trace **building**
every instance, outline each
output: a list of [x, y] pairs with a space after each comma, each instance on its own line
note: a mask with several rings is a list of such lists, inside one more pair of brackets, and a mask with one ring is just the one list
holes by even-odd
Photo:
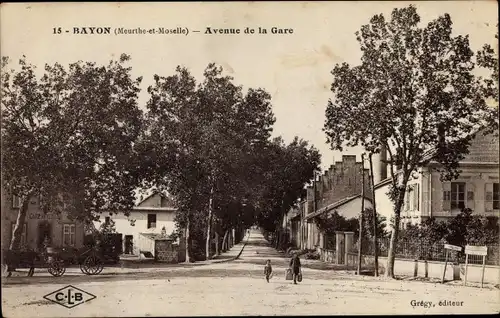
[[[446, 221], [456, 216], [464, 208], [470, 208], [475, 214], [489, 216], [499, 216], [500, 209], [499, 180], [499, 142], [498, 133], [486, 135], [478, 133], [469, 148], [469, 154], [459, 163], [462, 171], [456, 180], [445, 182], [440, 181], [440, 173], [435, 169], [440, 166], [434, 161], [421, 168], [408, 183], [408, 189], [401, 215], [401, 226], [405, 227], [409, 224], [417, 224], [432, 217], [439, 221]], [[374, 172], [374, 176], [378, 176], [375, 187], [375, 200], [378, 213], [385, 216], [389, 221], [393, 214], [393, 205], [387, 194], [391, 184], [392, 179], [387, 177], [387, 170], [379, 156], [375, 165], [379, 170]]]
[[[417, 224], [432, 217], [439, 221], [446, 221], [456, 216], [464, 208], [470, 208], [475, 214], [500, 217], [499, 152], [498, 132], [486, 136], [479, 132], [471, 143], [468, 154], [460, 163], [461, 174], [456, 180], [445, 182], [440, 181], [440, 172], [435, 169], [439, 167], [437, 162], [431, 162], [417, 171], [409, 181], [404, 203], [401, 213], [401, 227], [405, 227], [409, 224]], [[361, 207], [361, 173], [364, 165], [356, 160], [356, 156], [343, 156], [342, 162], [337, 162], [308, 188], [306, 200], [301, 202], [287, 213], [283, 226], [289, 233], [292, 244], [305, 250], [323, 246], [324, 238], [314, 222], [316, 216], [334, 211], [347, 218], [358, 217]], [[392, 180], [388, 175], [385, 152], [374, 156], [374, 165], [375, 200], [377, 213], [385, 218], [389, 223], [393, 216], [393, 204], [388, 195]], [[371, 191], [368, 177], [370, 172], [365, 169], [365, 208], [372, 207]]]
[[[70, 247], [79, 248], [83, 246], [85, 232], [83, 223], [68, 218], [66, 213], [63, 212], [59, 214], [53, 213], [44, 213], [41, 208], [40, 203], [41, 201], [39, 197], [31, 197], [29, 200], [28, 209], [23, 229], [23, 233], [21, 239], [21, 248], [27, 248], [35, 250], [42, 248], [46, 237], [51, 247]], [[21, 203], [18, 197], [10, 194], [2, 188], [1, 195], [2, 201], [1, 205], [2, 225], [2, 237], [1, 241], [2, 247], [2, 251], [8, 249], [12, 238], [13, 233], [17, 220]]]
[[290, 240], [294, 245], [303, 249], [313, 249], [320, 245], [322, 240], [322, 234], [318, 228], [314, 221], [314, 217], [324, 213], [331, 212], [335, 210], [347, 218], [356, 217], [359, 215], [361, 208], [362, 174], [365, 169], [365, 203], [371, 204], [371, 195], [369, 177], [369, 171], [364, 166], [362, 162], [356, 162], [356, 155], [343, 155], [341, 161], [336, 162], [322, 175], [318, 176], [311, 186], [307, 187], [306, 199], [288, 212], [285, 218], [284, 226], [289, 232]]
[[117, 233], [122, 233], [123, 249], [124, 253], [137, 255], [141, 252], [150, 252], [154, 257], [155, 251], [154, 244], [154, 240], [160, 237], [163, 231], [168, 236], [174, 232], [176, 228], [175, 221], [175, 215], [177, 210], [171, 197], [158, 193], [153, 193], [140, 201], [132, 210], [128, 216], [122, 213], [117, 213], [109, 214], [103, 213], [103, 219], [93, 223], [98, 230], [103, 223], [113, 221]]

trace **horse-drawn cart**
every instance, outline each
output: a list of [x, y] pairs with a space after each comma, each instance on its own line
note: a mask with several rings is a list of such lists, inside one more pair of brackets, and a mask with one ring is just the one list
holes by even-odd
[[52, 276], [59, 277], [65, 273], [66, 267], [64, 260], [59, 256], [55, 250], [47, 249], [45, 252], [41, 253], [31, 250], [26, 250], [18, 251], [8, 250], [3, 252], [2, 273], [8, 277], [12, 276], [12, 272], [19, 268], [29, 268], [28, 277], [33, 276], [35, 268], [47, 268], [47, 270]]
[[47, 268], [47, 270], [52, 276], [57, 277], [63, 276], [68, 267], [74, 265], [79, 265], [81, 272], [87, 275], [96, 275], [102, 272], [105, 264], [118, 264], [120, 251], [114, 246], [110, 246], [106, 241], [104, 244], [96, 244], [78, 249], [69, 247], [59, 248], [48, 247], [41, 253], [32, 250], [20, 251], [16, 251], [8, 250], [3, 253], [3, 263], [2, 261], [3, 271], [8, 278], [12, 272], [19, 268], [29, 268], [28, 277], [33, 276], [35, 268]]

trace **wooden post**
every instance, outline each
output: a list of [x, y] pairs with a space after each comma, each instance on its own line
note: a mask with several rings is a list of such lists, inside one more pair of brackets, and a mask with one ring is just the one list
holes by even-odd
[[412, 276], [417, 277], [418, 273], [418, 260], [415, 259], [414, 262], [414, 275]]
[[357, 274], [361, 276], [361, 269], [362, 253], [363, 221], [364, 206], [365, 196], [364, 192], [365, 188], [364, 171], [364, 154], [365, 153], [361, 154], [362, 170], [362, 180], [361, 201], [361, 209], [359, 217], [359, 229], [358, 250], [358, 255]]
[[429, 261], [425, 260], [424, 266], [425, 270], [424, 268], [425, 272], [425, 278], [428, 278], [428, 262]]
[[485, 265], [486, 257], [487, 256], [483, 255], [482, 271], [481, 286], [482, 289], [483, 287], [484, 279]]
[[442, 283], [444, 283], [447, 266], [449, 253], [449, 250], [446, 250], [445, 262], [444, 267], [442, 281]]
[[467, 279], [468, 263], [468, 255], [470, 254], [466, 254], [465, 266], [464, 285], [465, 287], [466, 285]]
[[369, 154], [370, 174], [370, 183], [372, 202], [373, 217], [372, 221], [373, 231], [373, 240], [374, 258], [375, 274], [374, 272], [375, 277], [379, 277], [378, 260], [378, 240], [377, 236], [378, 236], [377, 230], [378, 220], [376, 207], [375, 192], [374, 175], [373, 171], [372, 153]]

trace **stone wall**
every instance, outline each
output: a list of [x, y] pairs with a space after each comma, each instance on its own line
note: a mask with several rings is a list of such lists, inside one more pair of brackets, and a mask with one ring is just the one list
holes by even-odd
[[173, 243], [173, 240], [166, 239], [162, 240], [157, 239], [155, 242], [155, 259], [156, 261], [172, 263], [178, 263], [179, 259], [178, 258], [178, 245]]

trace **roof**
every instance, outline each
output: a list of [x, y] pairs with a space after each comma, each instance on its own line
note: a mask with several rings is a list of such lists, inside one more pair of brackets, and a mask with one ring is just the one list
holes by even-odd
[[173, 212], [177, 211], [177, 209], [172, 207], [139, 207], [137, 206], [132, 208], [132, 211], [158, 211]]
[[[427, 165], [437, 164], [437, 162], [433, 159], [437, 152], [437, 148], [433, 148], [424, 152], [422, 156], [422, 162], [427, 162]], [[468, 157], [466, 157], [458, 163], [461, 165], [468, 165], [472, 164], [477, 165], [479, 164], [484, 166], [487, 165], [498, 165], [498, 162], [488, 162], [484, 161], [480, 162], [467, 161]], [[392, 182], [392, 178], [390, 177], [381, 181], [374, 186], [375, 189], [377, 189]], [[480, 134], [485, 132], [484, 128], [476, 131], [472, 133], [474, 139]], [[400, 173], [402, 170], [399, 170], [394, 173]], [[494, 132], [488, 134], [494, 134]], [[472, 146], [472, 142], [471, 144], [470, 146]]]
[[[342, 199], [334, 203], [320, 209], [312, 213], [307, 215], [305, 218], [306, 220], [309, 219], [313, 218], [324, 213], [332, 210], [352, 201], [357, 198], [361, 198], [361, 195], [355, 195], [357, 196], [353, 196]], [[364, 199], [371, 202], [371, 199], [367, 197], [364, 197]]]
[[151, 187], [149, 188], [138, 188], [134, 190], [135, 201], [135, 205], [139, 205], [153, 196], [159, 194], [161, 197], [170, 198], [170, 195], [164, 191], [162, 191], [155, 187]]
[[383, 186], [391, 183], [392, 182], [392, 178], [388, 177], [390, 178], [387, 178], [381, 181], [374, 186], [374, 189], [377, 189]]

